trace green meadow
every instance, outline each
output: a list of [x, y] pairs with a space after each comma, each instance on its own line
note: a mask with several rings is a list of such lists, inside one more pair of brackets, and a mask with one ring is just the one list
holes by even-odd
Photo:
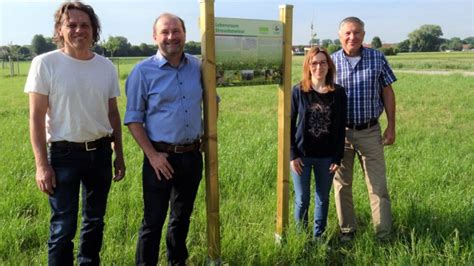
[[[293, 217], [293, 192], [290, 193], [290, 223], [285, 241], [280, 245], [275, 244], [277, 139], [277, 86], [239, 87], [217, 88], [221, 99], [218, 123], [221, 244], [222, 262], [228, 265], [319, 265], [323, 264], [350, 265], [473, 265], [474, 235], [474, 137], [474, 76], [452, 75], [429, 75], [397, 73], [398, 80], [394, 85], [397, 101], [397, 139], [394, 145], [386, 148], [387, 173], [393, 209], [394, 227], [391, 241], [382, 243], [374, 240], [367, 191], [360, 167], [356, 167], [354, 179], [354, 197], [357, 214], [358, 230], [354, 241], [345, 245], [338, 241], [337, 217], [332, 199], [325, 242], [308, 247], [306, 235], [296, 233]], [[9, 68], [0, 68], [0, 196], [0, 265], [46, 265], [49, 216], [48, 198], [36, 188], [35, 178], [34, 158], [29, 141], [28, 126], [28, 97], [23, 91], [29, 63], [21, 63], [19, 76], [9, 77]], [[124, 139], [127, 173], [125, 180], [113, 184], [109, 196], [103, 247], [101, 257], [104, 265], [133, 265], [138, 232], [142, 215], [141, 165], [143, 155], [124, 126]], [[449, 70], [454, 69], [473, 71], [473, 53], [427, 54], [403, 54], [388, 58], [395, 69]], [[188, 239], [190, 265], [206, 265], [207, 257], [205, 183], [204, 178], [199, 191]], [[127, 74], [138, 59], [124, 60], [120, 67], [122, 93]], [[295, 57], [293, 64], [293, 83], [297, 82], [300, 76], [302, 57]], [[166, 265], [166, 248], [163, 238], [160, 253], [162, 265]], [[126, 97], [120, 96], [119, 104], [123, 118]], [[439, 67], [422, 67], [424, 62], [439, 62]], [[387, 124], [383, 116], [382, 125]]]

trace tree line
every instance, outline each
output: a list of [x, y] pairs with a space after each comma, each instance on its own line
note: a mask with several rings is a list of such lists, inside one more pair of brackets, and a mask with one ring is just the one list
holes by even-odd
[[[132, 45], [125, 36], [109, 36], [109, 38], [96, 44], [92, 49], [96, 53], [109, 57], [139, 57], [150, 56], [156, 54], [157, 46], [153, 44], [142, 43], [139, 45]], [[56, 45], [50, 37], [45, 37], [39, 33], [38, 35], [34, 35], [30, 45], [22, 45], [24, 46], [16, 45], [0, 46], [0, 59], [7, 60], [11, 57], [16, 60], [31, 60], [34, 56], [57, 49]], [[201, 46], [199, 42], [190, 41], [185, 44], [185, 52], [196, 55], [201, 53]]]
[[[407, 39], [397, 44], [386, 47], [383, 46], [381, 39], [377, 36], [374, 37], [371, 42], [371, 47], [382, 51], [386, 55], [394, 55], [400, 52], [426, 52], [445, 51], [449, 50], [456, 51], [463, 51], [463, 45], [467, 45], [468, 49], [474, 49], [474, 37], [469, 37], [462, 39], [458, 37], [454, 37], [450, 39], [446, 39], [442, 38], [443, 34], [441, 27], [437, 25], [424, 25], [409, 34]], [[327, 39], [321, 40], [314, 37], [309, 42], [310, 45], [317, 45], [326, 48], [330, 54], [342, 48], [339, 40], [333, 40]]]
[[[463, 45], [467, 45], [469, 49], [474, 49], [474, 37], [468, 37], [464, 39], [456, 37], [449, 39], [442, 38], [443, 34], [441, 27], [437, 25], [424, 25], [409, 34], [407, 39], [395, 45], [388, 47], [384, 47], [381, 40], [378, 36], [374, 37], [371, 43], [373, 48], [379, 49], [387, 55], [394, 55], [400, 52], [423, 52], [444, 51], [448, 50], [459, 51], [463, 50]], [[133, 57], [150, 56], [156, 53], [157, 45], [142, 43], [139, 45], [132, 45], [124, 36], [109, 36], [109, 38], [95, 45], [92, 49], [97, 53], [109, 57]], [[16, 45], [0, 46], [0, 59], [6, 60], [10, 57], [19, 60], [29, 60], [33, 57], [40, 54], [57, 49], [51, 38], [40, 35], [35, 35], [32, 40], [30, 45]], [[324, 39], [322, 40], [315, 38], [316, 34], [313, 37], [310, 41], [310, 45], [317, 45], [326, 48], [330, 54], [342, 48], [339, 40]], [[196, 55], [201, 53], [201, 46], [200, 42], [189, 41], [185, 45], [185, 52]], [[301, 51], [305, 46], [301, 46]]]

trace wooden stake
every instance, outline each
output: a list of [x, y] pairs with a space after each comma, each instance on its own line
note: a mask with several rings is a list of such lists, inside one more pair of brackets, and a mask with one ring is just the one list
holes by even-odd
[[202, 63], [202, 70], [204, 90], [204, 139], [205, 157], [206, 191], [207, 221], [208, 254], [210, 263], [219, 265], [221, 252], [220, 247], [219, 201], [218, 170], [217, 131], [217, 107], [215, 51], [214, 0], [200, 0], [200, 23], [201, 41]]
[[280, 5], [280, 20], [283, 25], [283, 80], [278, 92], [278, 162], [277, 177], [277, 217], [275, 239], [279, 244], [283, 238], [286, 229], [287, 229], [289, 213], [289, 177], [290, 133], [291, 83], [292, 79], [291, 76], [292, 56], [291, 52], [292, 44], [293, 5]]

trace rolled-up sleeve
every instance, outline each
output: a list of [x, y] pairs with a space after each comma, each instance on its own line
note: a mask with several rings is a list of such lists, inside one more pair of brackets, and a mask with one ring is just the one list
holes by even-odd
[[135, 67], [130, 74], [126, 81], [125, 90], [127, 98], [126, 112], [124, 118], [124, 124], [126, 125], [132, 123], [144, 123], [145, 121], [146, 108], [147, 86], [146, 82], [145, 77], [141, 71], [136, 67]]

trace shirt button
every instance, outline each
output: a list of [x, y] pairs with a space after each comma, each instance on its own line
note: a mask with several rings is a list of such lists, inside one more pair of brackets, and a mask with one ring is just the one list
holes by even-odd
[[185, 99], [185, 96], [183, 96], [183, 99]]
[[189, 127], [189, 125], [186, 125], [186, 127]]
[[186, 113], [189, 111], [185, 110], [185, 114]]

